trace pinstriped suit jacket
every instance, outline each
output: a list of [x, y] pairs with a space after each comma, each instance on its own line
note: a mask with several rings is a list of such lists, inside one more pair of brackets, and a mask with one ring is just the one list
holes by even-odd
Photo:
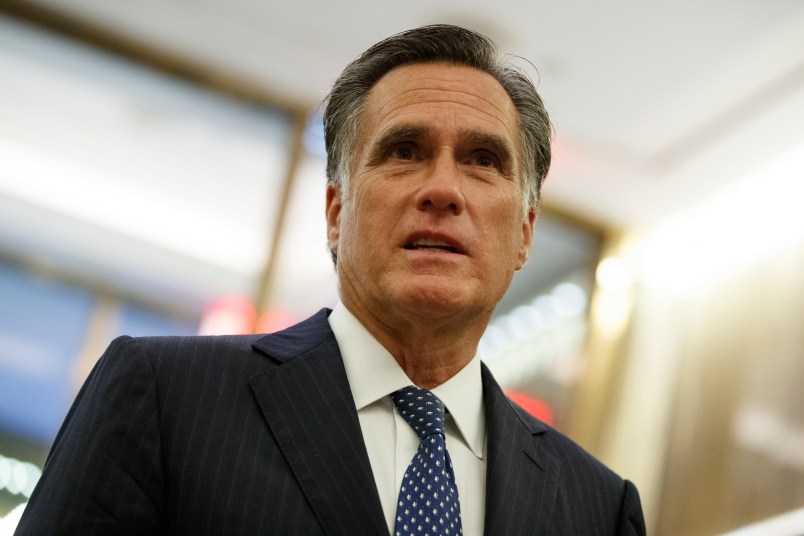
[[[80, 391], [53, 446], [40, 481], [21, 520], [17, 534], [177, 534], [375, 535], [388, 534], [338, 346], [327, 321], [328, 311], [324, 310], [284, 332], [265, 336], [118, 338], [112, 343]], [[562, 435], [528, 415], [506, 398], [487, 369], [482, 367], [488, 436], [486, 535], [639, 535], [645, 532], [637, 489], [614, 474]]]

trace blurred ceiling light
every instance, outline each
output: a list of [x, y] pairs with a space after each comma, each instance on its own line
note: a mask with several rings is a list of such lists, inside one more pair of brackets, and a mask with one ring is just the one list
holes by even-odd
[[14, 533], [21, 519], [22, 514], [28, 502], [16, 506], [4, 517], [0, 517], [0, 536], [13, 536]]
[[531, 303], [515, 307], [511, 312], [494, 318], [487, 328], [479, 343], [478, 352], [486, 361], [501, 357], [512, 348], [538, 340], [549, 330], [571, 330], [573, 319], [581, 315], [586, 308], [588, 302], [586, 294], [582, 288], [574, 283], [565, 282], [556, 286], [551, 293], [537, 296]]
[[539, 311], [546, 327], [548, 328], [552, 328], [556, 326], [560, 320], [558, 310], [560, 307], [557, 303], [557, 299], [550, 295], [541, 295], [532, 302], [533, 306]]
[[534, 339], [539, 330], [539, 326], [540, 316], [538, 311], [531, 306], [518, 306], [507, 315], [500, 320], [508, 334], [514, 338], [521, 341], [526, 341]]
[[232, 98], [92, 47], [22, 24], [3, 19], [0, 31], [0, 170], [0, 204], [14, 209], [0, 212], [1, 238], [25, 257], [78, 260], [77, 269], [138, 293], [165, 286], [177, 289], [176, 297], [202, 295], [198, 302], [225, 291], [248, 292], [253, 286], [271, 250], [270, 232], [276, 221], [281, 196], [271, 195], [282, 187], [287, 168], [291, 122], [286, 112]]
[[651, 286], [672, 291], [689, 291], [761, 261], [804, 237], [804, 211], [801, 207], [801, 200], [804, 189], [804, 144], [746, 179], [740, 181], [710, 201], [687, 213], [680, 215], [656, 227], [649, 235], [640, 267], [640, 278]]
[[20, 494], [29, 499], [36, 484], [41, 476], [41, 469], [30, 463], [7, 457], [0, 455], [0, 491], [4, 490], [14, 495]]
[[487, 327], [478, 345], [478, 353], [487, 361], [499, 357], [501, 352], [509, 342], [509, 338], [504, 329], [497, 325], [497, 323], [490, 323]]
[[267, 243], [259, 234], [260, 228], [243, 229], [239, 222], [211, 219], [192, 204], [182, 202], [180, 198], [163, 196], [157, 191], [139, 185], [136, 181], [112, 180], [89, 167], [5, 138], [0, 137], [0, 193], [52, 211], [158, 245], [165, 248], [214, 265], [223, 266], [235, 273], [249, 272], [259, 266], [265, 254], [264, 250], [254, 245]]
[[574, 283], [561, 283], [554, 288], [551, 294], [555, 299], [557, 311], [560, 316], [567, 318], [575, 317], [583, 313], [587, 305], [587, 296], [583, 289], [578, 285]]

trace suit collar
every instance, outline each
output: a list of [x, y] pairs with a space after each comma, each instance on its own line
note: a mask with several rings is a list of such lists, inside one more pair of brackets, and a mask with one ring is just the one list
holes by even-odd
[[304, 352], [319, 345], [334, 336], [327, 320], [331, 310], [323, 308], [309, 318], [282, 331], [264, 336], [251, 346], [280, 364], [286, 362]]
[[487, 367], [483, 364], [482, 368], [488, 439], [488, 460], [486, 480], [486, 498], [485, 533], [494, 535], [527, 533], [545, 534], [549, 532], [550, 522], [557, 496], [560, 467], [558, 461], [551, 455], [543, 450], [539, 436], [549, 432], [547, 427], [510, 401], [496, 382]]
[[387, 529], [350, 389], [337, 344], [327, 321], [329, 311], [322, 310], [311, 318], [283, 332], [266, 336], [252, 346], [281, 365], [251, 378], [250, 385], [269, 426], [325, 533], [330, 534], [387, 534]]

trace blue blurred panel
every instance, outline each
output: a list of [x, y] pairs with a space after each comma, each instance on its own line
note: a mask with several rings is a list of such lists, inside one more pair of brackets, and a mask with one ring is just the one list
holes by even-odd
[[45, 443], [52, 441], [66, 413], [72, 398], [73, 365], [80, 352], [95, 303], [92, 293], [84, 289], [46, 279], [12, 266], [0, 264], [0, 426], [10, 433]]
[[196, 335], [198, 330], [198, 322], [190, 322], [179, 320], [163, 314], [140, 307], [130, 303], [124, 303], [121, 307], [119, 324], [115, 335], [145, 336], [162, 335]]

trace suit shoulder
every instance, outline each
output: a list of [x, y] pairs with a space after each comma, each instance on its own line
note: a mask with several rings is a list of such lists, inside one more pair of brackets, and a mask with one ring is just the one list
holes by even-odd
[[225, 349], [250, 348], [252, 344], [265, 336], [260, 334], [250, 334], [248, 335], [219, 335], [165, 336], [151, 336], [133, 337], [125, 335], [118, 337], [112, 341], [110, 347], [116, 345], [140, 348], [150, 350], [179, 350], [190, 351], [194, 349], [200, 349], [213, 348], [219, 350]]
[[563, 433], [533, 416], [511, 400], [511, 403], [519, 417], [533, 430], [544, 430], [539, 435], [543, 448], [556, 459], [563, 466], [571, 467], [585, 478], [593, 478], [605, 485], [621, 490], [624, 484], [624, 480], [620, 476], [591, 454], [587, 450]]
[[[121, 355], [131, 361], [147, 360], [154, 369], [181, 367], [190, 366], [195, 372], [203, 362], [213, 362], [217, 365], [238, 363], [254, 365], [259, 370], [269, 366], [268, 362], [285, 361], [311, 347], [333, 337], [327, 318], [330, 311], [323, 309], [311, 317], [283, 331], [268, 335], [263, 334], [203, 336], [153, 336], [139, 337], [121, 336], [112, 341], [104, 356], [104, 361], [120, 361]], [[266, 361], [265, 355], [275, 359]]]
[[132, 337], [123, 335], [114, 339], [104, 353], [100, 361], [116, 368], [130, 366], [149, 366], [155, 370], [167, 367], [195, 366], [203, 362], [213, 362], [222, 363], [247, 359], [251, 356], [256, 356], [251, 347], [262, 335], [191, 336], [158, 336]]

